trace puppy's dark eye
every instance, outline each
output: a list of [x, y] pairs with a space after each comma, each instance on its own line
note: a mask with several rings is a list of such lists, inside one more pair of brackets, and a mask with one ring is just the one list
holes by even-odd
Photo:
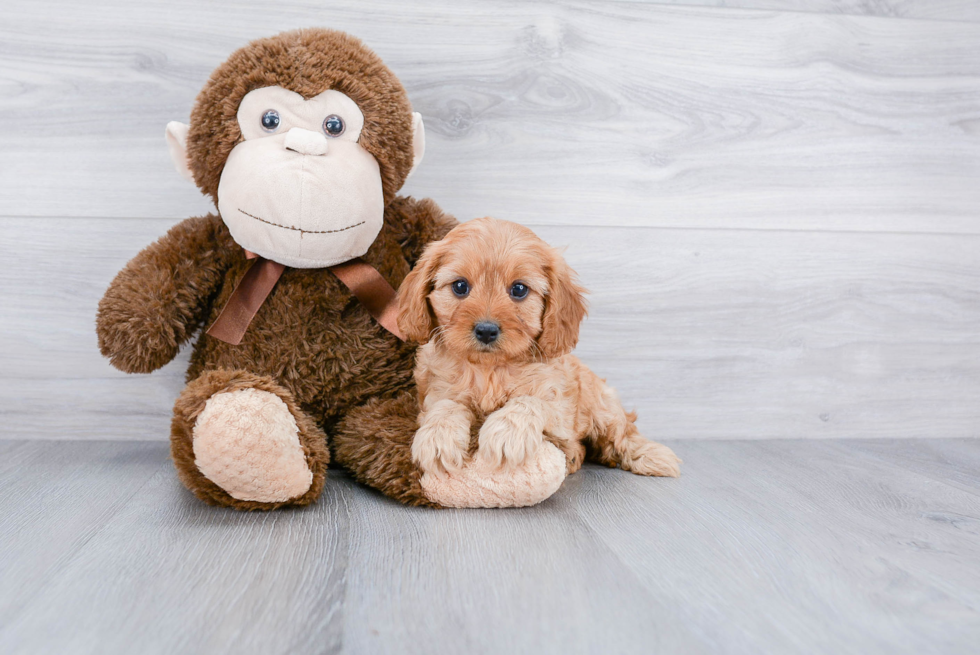
[[275, 109], [268, 110], [262, 115], [261, 122], [263, 129], [270, 132], [274, 131], [280, 126], [280, 116]]
[[458, 279], [452, 283], [452, 289], [454, 293], [457, 297], [464, 297], [468, 294], [470, 289], [468, 282], [464, 279]]
[[324, 120], [323, 127], [324, 130], [328, 136], [336, 137], [341, 135], [345, 130], [345, 125], [343, 119], [336, 115], [330, 115]]
[[519, 282], [515, 282], [512, 286], [510, 290], [510, 296], [516, 300], [520, 300], [526, 297], [529, 291], [528, 286], [524, 284]]

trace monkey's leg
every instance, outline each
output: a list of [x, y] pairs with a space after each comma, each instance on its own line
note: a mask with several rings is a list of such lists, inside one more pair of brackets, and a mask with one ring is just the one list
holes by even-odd
[[[413, 391], [389, 400], [373, 400], [363, 406], [352, 409], [338, 425], [333, 435], [332, 444], [335, 460], [351, 471], [358, 480], [405, 504], [439, 507], [513, 507], [533, 505], [551, 496], [561, 485], [566, 475], [567, 463], [565, 454], [549, 442], [543, 444], [519, 466], [508, 468], [495, 468], [473, 458], [460, 470], [447, 475], [424, 473], [412, 459], [411, 446], [416, 431], [419, 408]], [[470, 450], [477, 445], [474, 437]]]
[[386, 400], [373, 399], [364, 405], [350, 410], [333, 431], [331, 445], [335, 461], [350, 471], [358, 481], [377, 489], [389, 497], [409, 505], [439, 506], [427, 498], [421, 486], [422, 471], [412, 460], [411, 449], [413, 438], [418, 428], [417, 419], [419, 408], [414, 393], [405, 393], [395, 398]]
[[329, 457], [323, 431], [297, 406], [290, 393], [271, 378], [242, 371], [215, 370], [206, 372], [188, 384], [176, 401], [171, 431], [171, 451], [180, 479], [189, 490], [207, 503], [245, 510], [269, 510], [285, 505], [305, 505], [314, 501], [323, 489]]

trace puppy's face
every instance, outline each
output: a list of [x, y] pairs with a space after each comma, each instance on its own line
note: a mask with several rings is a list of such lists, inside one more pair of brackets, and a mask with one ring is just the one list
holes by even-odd
[[451, 351], [469, 356], [515, 359], [532, 352], [542, 331], [542, 321], [548, 287], [547, 275], [542, 267], [547, 255], [536, 237], [520, 233], [505, 223], [502, 228], [490, 229], [482, 225], [463, 230], [465, 238], [454, 238], [455, 246], [444, 255], [441, 265], [435, 272], [428, 300], [443, 342]]
[[400, 290], [400, 309], [399, 324], [408, 337], [423, 342], [434, 336], [449, 350], [472, 361], [483, 362], [525, 360], [539, 356], [549, 358], [571, 351], [577, 340], [578, 326], [585, 312], [583, 291], [574, 281], [572, 272], [559, 254], [525, 227], [512, 223], [488, 218], [474, 220], [456, 227], [441, 241], [431, 245]]

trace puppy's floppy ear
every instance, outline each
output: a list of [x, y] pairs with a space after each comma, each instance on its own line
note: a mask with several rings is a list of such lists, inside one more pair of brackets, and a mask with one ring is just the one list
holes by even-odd
[[538, 339], [538, 344], [543, 355], [548, 358], [560, 357], [571, 352], [577, 344], [580, 324], [587, 312], [587, 307], [584, 295], [586, 290], [577, 283], [575, 273], [568, 265], [557, 250], [551, 249], [549, 262], [547, 268], [549, 289], [545, 299], [545, 308], [542, 320], [542, 331]]
[[436, 320], [428, 301], [428, 296], [432, 291], [435, 273], [440, 265], [445, 248], [443, 240], [427, 245], [415, 267], [405, 278], [398, 291], [399, 312], [397, 321], [400, 329], [408, 340], [423, 344], [429, 341], [430, 335], [436, 326]]

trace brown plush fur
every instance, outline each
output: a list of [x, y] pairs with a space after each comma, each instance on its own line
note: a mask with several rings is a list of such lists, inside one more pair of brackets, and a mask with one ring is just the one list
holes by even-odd
[[417, 428], [418, 404], [414, 390], [391, 399], [374, 398], [363, 406], [352, 409], [337, 427], [332, 442], [337, 460], [344, 461], [357, 480], [380, 490], [387, 495], [406, 504], [436, 507], [424, 497], [420, 483], [421, 471], [411, 459], [411, 444]]
[[[187, 378], [190, 383], [176, 403], [172, 434], [174, 459], [183, 482], [204, 501], [246, 509], [271, 509], [279, 504], [236, 501], [205, 478], [194, 464], [190, 433], [207, 397], [220, 391], [251, 386], [280, 395], [301, 428], [301, 441], [314, 474], [314, 488], [290, 504], [310, 503], [320, 491], [328, 458], [323, 439], [349, 411], [376, 397], [391, 398], [410, 391], [415, 346], [401, 343], [379, 325], [328, 269], [286, 269], [250, 324], [240, 345], [232, 346], [202, 333], [195, 343]], [[242, 97], [253, 88], [278, 85], [310, 97], [330, 88], [341, 90], [358, 103], [366, 119], [360, 142], [379, 161], [387, 206], [382, 230], [364, 258], [396, 289], [429, 242], [442, 238], [456, 223], [430, 200], [394, 197], [412, 164], [410, 105], [399, 82], [375, 55], [354, 38], [330, 30], [303, 30], [257, 41], [239, 51], [216, 70], [194, 106], [188, 142], [189, 163], [199, 186], [214, 198], [225, 158], [241, 137], [235, 112]], [[249, 264], [218, 215], [211, 215], [181, 222], [129, 262], [108, 288], [98, 308], [97, 330], [101, 352], [121, 371], [146, 374], [166, 364], [200, 329], [214, 321]], [[341, 435], [335, 461], [351, 468], [360, 479], [405, 502], [426, 503], [417, 484], [418, 473], [395, 449], [389, 461], [358, 444], [361, 437], [409, 442], [415, 425], [388, 424], [397, 412], [372, 421], [364, 414]]]
[[[565, 451], [569, 474], [582, 464], [588, 443], [590, 454], [598, 461], [645, 475], [678, 476], [678, 460], [670, 449], [642, 438], [635, 425], [636, 415], [624, 411], [614, 390], [569, 353], [576, 343], [585, 308], [582, 289], [560, 254], [522, 225], [486, 218], [459, 225], [440, 242], [432, 244], [401, 287], [399, 325], [410, 337], [427, 342], [419, 351], [415, 374], [421, 408], [418, 430], [411, 453], [424, 471], [450, 473], [464, 466], [468, 458], [472, 424], [482, 420], [476, 456], [498, 466], [518, 466], [547, 438]], [[474, 326], [489, 321], [500, 327], [499, 337], [487, 345], [476, 339]], [[509, 291], [518, 281], [530, 289], [523, 298], [513, 298]], [[465, 281], [469, 291], [460, 296], [451, 287], [457, 281]]]

